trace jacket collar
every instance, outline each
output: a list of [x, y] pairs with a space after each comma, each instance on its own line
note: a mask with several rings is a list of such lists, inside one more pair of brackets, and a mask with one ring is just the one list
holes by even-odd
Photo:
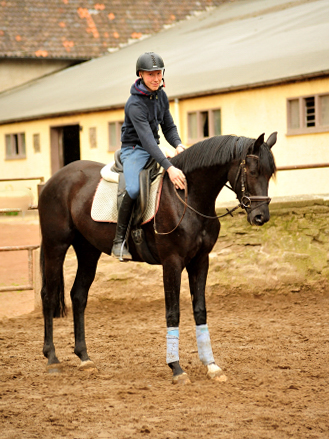
[[155, 92], [150, 92], [144, 84], [141, 79], [142, 78], [138, 78], [135, 82], [132, 87], [131, 92], [132, 93], [136, 94], [136, 92], [147, 96], [152, 96], [150, 95], [156, 96], [159, 92], [164, 86], [165, 85], [161, 85], [158, 90], [154, 91]]
[[149, 96], [155, 93], [151, 93], [142, 82], [140, 77], [135, 81], [134, 86], [135, 90], [140, 93], [144, 95]]

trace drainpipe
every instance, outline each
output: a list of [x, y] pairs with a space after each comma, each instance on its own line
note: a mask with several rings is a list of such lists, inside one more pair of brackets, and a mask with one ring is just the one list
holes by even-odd
[[174, 103], [174, 109], [175, 121], [177, 128], [178, 132], [180, 135], [181, 137], [180, 128], [180, 124], [179, 107], [179, 99], [177, 98], [175, 98]]

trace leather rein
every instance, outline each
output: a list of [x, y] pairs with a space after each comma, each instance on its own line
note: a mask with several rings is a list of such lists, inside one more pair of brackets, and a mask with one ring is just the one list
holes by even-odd
[[[226, 208], [226, 213], [221, 215], [211, 216], [206, 215], [198, 211], [187, 203], [188, 193], [187, 181], [185, 181], [184, 200], [179, 196], [176, 188], [174, 187], [176, 196], [184, 206], [184, 211], [179, 221], [175, 227], [168, 232], [158, 232], [156, 225], [156, 209], [155, 211], [153, 228], [156, 235], [168, 235], [175, 231], [181, 223], [185, 215], [187, 208], [191, 210], [198, 215], [207, 219], [218, 219], [230, 215], [233, 217], [232, 212], [241, 207], [248, 213], [265, 204], [270, 204], [271, 198], [267, 196], [253, 196], [249, 194], [247, 187], [247, 179], [246, 158], [250, 157], [259, 160], [258, 156], [250, 154], [248, 155], [245, 153], [240, 163], [235, 179], [233, 188], [225, 183], [226, 187], [236, 193], [236, 188], [240, 174], [241, 174], [241, 193], [242, 193], [240, 201], [238, 205], [230, 210]], [[159, 196], [159, 189], [158, 190], [156, 200], [156, 207], [157, 207]], [[255, 207], [251, 207], [252, 202], [260, 202]], [[162, 179], [164, 178], [165, 170], [162, 175]], [[159, 188], [162, 186], [160, 183]]]

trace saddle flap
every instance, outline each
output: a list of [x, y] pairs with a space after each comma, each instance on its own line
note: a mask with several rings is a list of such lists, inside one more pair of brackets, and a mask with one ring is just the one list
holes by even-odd
[[134, 220], [134, 225], [137, 225], [141, 223], [147, 209], [149, 201], [150, 195], [150, 189], [152, 181], [154, 180], [159, 173], [160, 166], [158, 164], [153, 158], [150, 158], [145, 167], [140, 173], [139, 177], [140, 183], [140, 190], [138, 208], [135, 213]]

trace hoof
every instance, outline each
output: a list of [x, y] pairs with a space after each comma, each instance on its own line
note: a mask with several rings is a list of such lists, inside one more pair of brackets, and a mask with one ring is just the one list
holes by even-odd
[[173, 376], [172, 381], [173, 384], [177, 384], [181, 385], [190, 384], [191, 382], [188, 376], [184, 371], [183, 373], [179, 375]]
[[211, 380], [219, 382], [225, 382], [227, 381], [227, 377], [226, 375], [222, 373], [221, 375], [210, 378]]
[[223, 373], [222, 369], [215, 364], [211, 364], [207, 366], [208, 368], [208, 370], [207, 375], [208, 379], [219, 382], [226, 382], [227, 380], [227, 376]]
[[46, 368], [46, 372], [50, 374], [57, 373], [62, 373], [63, 369], [63, 367], [61, 363], [55, 363], [51, 364], [47, 364]]
[[94, 372], [98, 370], [97, 369], [93, 361], [89, 360], [85, 360], [87, 361], [81, 361], [81, 363], [78, 367], [79, 370], [82, 371]]

